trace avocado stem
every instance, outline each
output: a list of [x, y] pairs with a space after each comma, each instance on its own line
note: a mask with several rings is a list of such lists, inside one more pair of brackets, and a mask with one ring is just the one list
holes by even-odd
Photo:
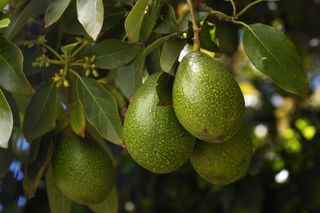
[[193, 41], [194, 43], [193, 48], [195, 51], [199, 51], [200, 49], [200, 42], [199, 33], [201, 29], [198, 27], [196, 19], [195, 11], [192, 0], [187, 0], [190, 11], [190, 12], [192, 23], [194, 35]]

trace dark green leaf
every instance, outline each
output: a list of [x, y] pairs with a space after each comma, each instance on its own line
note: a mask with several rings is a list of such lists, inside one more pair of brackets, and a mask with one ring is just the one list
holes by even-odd
[[281, 32], [273, 27], [261, 24], [253, 24], [244, 28], [243, 35], [243, 44], [245, 51], [249, 58], [258, 70], [269, 76], [272, 80], [285, 90], [289, 91], [301, 96], [305, 95], [308, 89], [308, 83], [306, 75], [304, 72], [302, 59], [293, 43]]
[[136, 91], [142, 83], [142, 71], [144, 67], [144, 63], [145, 59], [141, 51], [134, 61], [127, 65], [118, 69], [114, 72], [115, 74], [115, 80], [117, 85], [121, 90], [126, 97], [128, 98], [132, 97], [135, 93]]
[[14, 158], [14, 157], [10, 151], [9, 149], [4, 149], [0, 148], [0, 179], [1, 179], [8, 173], [9, 167], [11, 163]]
[[48, 132], [55, 127], [56, 123], [57, 100], [56, 89], [55, 85], [53, 84], [43, 86], [38, 89], [36, 94], [32, 98], [27, 108], [26, 113], [24, 119], [23, 128], [25, 136], [31, 141], [43, 135]]
[[166, 2], [162, 8], [162, 14], [164, 14], [163, 21], [158, 25], [154, 31], [154, 32], [162, 34], [169, 34], [177, 32], [179, 32], [179, 26], [177, 23], [177, 21], [175, 15], [175, 11], [173, 7], [169, 4], [167, 3]]
[[202, 49], [205, 49], [213, 52], [217, 52], [219, 49], [216, 43], [215, 42], [215, 33], [216, 29], [214, 25], [206, 21], [204, 21], [202, 27], [201, 25], [200, 38], [200, 44]]
[[145, 49], [143, 53], [144, 56], [146, 56], [156, 49], [157, 48], [162, 45], [169, 39], [172, 37], [177, 35], [177, 33], [172, 33], [174, 34], [170, 34], [162, 37], [156, 40], [148, 46]]
[[102, 0], [77, 0], [77, 14], [79, 22], [82, 24], [86, 31], [90, 36], [92, 38], [93, 38], [95, 41], [102, 28], [104, 17], [104, 6]]
[[122, 144], [122, 126], [121, 121], [119, 116], [116, 102], [112, 96], [99, 84], [96, 80], [87, 78], [79, 78], [76, 85], [77, 87], [77, 93], [78, 99], [81, 104], [88, 122], [92, 124], [103, 137], [107, 140], [116, 144]]
[[23, 182], [23, 188], [26, 196], [29, 198], [33, 197], [40, 182], [46, 168], [48, 164], [52, 157], [54, 149], [54, 142], [51, 136], [48, 135], [41, 140], [41, 141], [39, 153], [37, 157], [34, 161], [27, 165]]
[[109, 7], [105, 7], [105, 12], [104, 21], [103, 25], [102, 30], [105, 31], [109, 30], [116, 26], [120, 24], [120, 21], [124, 18], [126, 14], [126, 10], [122, 9], [124, 8], [115, 7], [111, 7], [107, 6]]
[[47, 194], [49, 203], [50, 211], [52, 213], [70, 213], [72, 201], [63, 194], [60, 190], [55, 183], [53, 175], [52, 170], [53, 169], [49, 168], [45, 175]]
[[28, 4], [22, 11], [15, 13], [14, 17], [11, 19], [11, 23], [10, 24], [6, 29], [4, 35], [10, 40], [16, 35], [27, 22], [28, 19], [32, 17], [36, 17], [38, 15], [43, 14], [46, 10], [50, 2], [50, 0], [31, 0]]
[[1, 128], [0, 135], [0, 147], [5, 148], [9, 147], [8, 146], [8, 143], [10, 138], [13, 127], [13, 118], [11, 110], [9, 105], [4, 95], [0, 88], [0, 130]]
[[111, 192], [104, 201], [101, 202], [101, 203], [89, 205], [89, 208], [95, 213], [117, 213], [119, 208], [118, 194], [116, 188], [114, 187]]
[[45, 27], [48, 27], [54, 23], [59, 20], [59, 19], [67, 8], [71, 0], [52, 0], [47, 9], [45, 16]]
[[146, 42], [152, 32], [153, 29], [156, 24], [158, 18], [160, 7], [161, 9], [161, 1], [159, 0], [153, 0], [152, 9], [150, 15], [144, 17], [142, 29], [141, 28], [142, 32], [143, 38]]
[[30, 94], [32, 93], [32, 89], [23, 72], [23, 56], [19, 48], [14, 44], [10, 42], [5, 38], [0, 36], [0, 71], [1, 69], [0, 76], [0, 86], [6, 90], [13, 93]]
[[148, 4], [149, 0], [138, 0], [128, 15], [125, 21], [125, 29], [127, 33], [128, 38], [133, 41], [138, 41], [140, 38], [140, 34], [141, 28], [145, 14], [145, 11]]
[[73, 131], [77, 134], [83, 137], [85, 136], [85, 116], [81, 107], [80, 103], [77, 101], [71, 106], [70, 113], [70, 124]]
[[186, 41], [178, 38], [173, 38], [169, 40], [165, 42], [165, 43], [162, 50], [160, 61], [161, 68], [166, 72], [172, 75], [174, 75], [173, 70], [174, 65], [176, 64], [181, 51], [185, 45], [186, 43]]
[[128, 63], [134, 59], [134, 58], [138, 53], [141, 47], [140, 46], [135, 44], [131, 44], [127, 42], [121, 41], [119, 40], [109, 39], [101, 42], [95, 45], [89, 50], [89, 54], [91, 54], [96, 55], [96, 59], [95, 63], [98, 68], [107, 69], [114, 69], [122, 66]]

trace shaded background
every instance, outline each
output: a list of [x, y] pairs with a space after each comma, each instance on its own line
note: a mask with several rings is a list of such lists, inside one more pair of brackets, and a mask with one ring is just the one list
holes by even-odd
[[[241, 19], [248, 23], [259, 22], [272, 25], [285, 32], [296, 44], [303, 57], [310, 84], [310, 100], [304, 100], [286, 92], [279, 88], [267, 78], [255, 70], [246, 57], [241, 47], [241, 42], [238, 51], [233, 53], [232, 49], [226, 50], [232, 57], [226, 57], [222, 59], [234, 72], [244, 94], [247, 109], [246, 116], [252, 130], [252, 136], [256, 150], [247, 177], [233, 184], [223, 187], [218, 187], [207, 183], [196, 174], [189, 163], [174, 173], [166, 175], [155, 175], [138, 166], [128, 155], [126, 151], [110, 144], [118, 164], [117, 173], [117, 186], [119, 193], [119, 204], [120, 212], [166, 212], [170, 213], [191, 212], [203, 213], [214, 212], [283, 212], [320, 212], [320, 73], [320, 0], [282, 0], [278, 2], [263, 2], [248, 11]], [[9, 171], [0, 173], [0, 213], [23, 212], [30, 213], [43, 212], [49, 212], [44, 181], [40, 184], [36, 197], [30, 200], [24, 198], [21, 182], [24, 176], [23, 163], [31, 148], [23, 137], [13, 137], [11, 149], [15, 155], [0, 150], [0, 166], [9, 165]], [[214, 8], [230, 14], [230, 3], [221, 0], [211, 1], [207, 0], [206, 3]], [[231, 39], [241, 40], [239, 30], [230, 26], [231, 37], [229, 43], [237, 43]], [[74, 204], [73, 213], [91, 212], [85, 207]], [[251, 1], [237, 1], [238, 8], [242, 7]]]

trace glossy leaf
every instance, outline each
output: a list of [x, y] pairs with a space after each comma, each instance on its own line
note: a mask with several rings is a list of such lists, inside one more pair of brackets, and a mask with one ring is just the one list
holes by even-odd
[[13, 118], [11, 110], [9, 105], [4, 95], [0, 88], [0, 130], [1, 128], [0, 135], [0, 147], [5, 148], [9, 147], [8, 146], [8, 143], [10, 138], [13, 127]]
[[128, 63], [133, 60], [138, 53], [141, 47], [140, 46], [135, 44], [131, 44], [127, 42], [121, 41], [119, 40], [109, 39], [101, 42], [95, 45], [89, 50], [89, 54], [95, 55], [96, 57], [95, 63], [98, 68], [107, 69], [114, 69], [122, 66]]
[[73, 131], [77, 134], [83, 137], [85, 136], [85, 116], [80, 104], [77, 100], [71, 107], [70, 112], [70, 124]]
[[116, 102], [112, 96], [99, 84], [96, 80], [88, 78], [79, 78], [76, 83], [77, 91], [77, 96], [80, 103], [84, 111], [86, 117], [89, 123], [95, 127], [101, 136], [115, 144], [122, 144], [122, 138], [121, 140], [122, 132], [122, 126], [121, 121], [119, 116]]
[[65, 11], [66, 10], [68, 6], [71, 1], [72, 0], [52, 0], [47, 9], [45, 16], [45, 27], [48, 27], [54, 23], [59, 20], [59, 19]]
[[125, 21], [125, 28], [128, 38], [133, 41], [138, 41], [140, 38], [140, 34], [141, 28], [145, 14], [145, 11], [148, 4], [149, 0], [138, 0], [128, 15]]
[[143, 55], [144, 53], [144, 57], [145, 56], [149, 54], [157, 48], [164, 44], [166, 41], [172, 37], [176, 36], [178, 34], [174, 33], [173, 34], [167, 35], [160, 38], [156, 40], [148, 46], [145, 49]]
[[176, 64], [181, 51], [186, 43], [185, 40], [180, 39], [176, 38], [174, 38], [165, 42], [162, 51], [160, 61], [161, 68], [166, 72], [172, 75], [174, 75], [173, 70], [174, 65]]
[[23, 56], [19, 48], [14, 44], [10, 42], [4, 37], [0, 36], [0, 71], [1, 69], [0, 76], [0, 86], [6, 90], [13, 93], [30, 94], [32, 93], [32, 89], [23, 72]]
[[141, 29], [143, 37], [144, 40], [147, 41], [155, 26], [157, 22], [157, 20], [159, 16], [159, 11], [161, 7], [161, 1], [159, 0], [153, 0], [152, 3], [152, 9], [151, 14], [144, 17], [142, 29]]
[[25, 194], [28, 198], [34, 197], [37, 188], [40, 183], [41, 179], [48, 164], [52, 157], [54, 150], [54, 144], [53, 140], [50, 135], [44, 138], [44, 139], [39, 142], [41, 142], [39, 152], [37, 157], [34, 161], [27, 165], [25, 173], [25, 177], [23, 181], [23, 187]]
[[142, 71], [144, 67], [144, 63], [145, 59], [141, 52], [138, 56], [137, 56], [135, 60], [129, 64], [120, 68], [115, 71], [115, 81], [117, 85], [121, 90], [126, 97], [129, 98], [133, 96], [142, 83]]
[[10, 25], [6, 28], [4, 35], [6, 37], [10, 40], [16, 36], [17, 34], [21, 29], [27, 22], [31, 17], [35, 17], [45, 12], [50, 2], [50, 0], [31, 0], [24, 8], [22, 11], [15, 13], [15, 14], [11, 20], [11, 21]]
[[95, 41], [102, 28], [104, 17], [104, 8], [103, 1], [101, 0], [77, 0], [77, 14], [79, 22], [82, 24], [86, 31], [90, 36], [92, 38], [93, 38]]
[[304, 72], [302, 59], [293, 43], [281, 32], [273, 27], [262, 24], [253, 24], [244, 28], [243, 35], [243, 44], [246, 54], [257, 69], [268, 76], [283, 89], [301, 96], [305, 95], [308, 89], [308, 83], [306, 75]]
[[114, 187], [111, 192], [107, 197], [105, 200], [100, 203], [96, 204], [93, 204], [89, 205], [89, 208], [95, 213], [117, 213], [119, 208], [119, 204], [118, 197], [117, 189]]
[[51, 168], [49, 168], [45, 175], [47, 194], [49, 203], [50, 211], [52, 213], [70, 213], [71, 209], [72, 201], [63, 194], [57, 186], [54, 180], [53, 174]]
[[55, 127], [56, 123], [57, 100], [56, 89], [55, 85], [53, 83], [49, 85], [45, 85], [38, 89], [36, 94], [32, 98], [26, 110], [26, 113], [24, 119], [23, 126], [23, 130], [26, 137], [31, 141], [43, 135], [48, 132]]

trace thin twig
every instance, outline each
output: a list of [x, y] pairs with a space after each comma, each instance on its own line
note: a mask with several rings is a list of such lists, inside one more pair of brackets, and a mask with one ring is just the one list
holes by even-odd
[[249, 9], [253, 6], [259, 3], [264, 2], [275, 2], [280, 0], [257, 0], [247, 5], [239, 12], [234, 16], [239, 17], [242, 15]]
[[236, 12], [236, 7], [234, 1], [235, 0], [230, 0], [230, 2], [232, 6], [233, 12], [233, 16], [236, 16], [237, 10]]
[[193, 0], [187, 0], [189, 8], [190, 8], [190, 11], [192, 22], [193, 29], [194, 35], [193, 43], [194, 42], [193, 48], [195, 51], [199, 51], [200, 49], [200, 39], [199, 35], [200, 29], [198, 27], [196, 19], [194, 7], [192, 1]]

